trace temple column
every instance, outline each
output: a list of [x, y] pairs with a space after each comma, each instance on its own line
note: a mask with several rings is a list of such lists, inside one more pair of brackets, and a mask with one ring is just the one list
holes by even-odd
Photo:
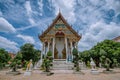
[[73, 51], [72, 41], [70, 42], [71, 50], [72, 59], [73, 61], [73, 56], [72, 49]]
[[45, 45], [45, 41], [44, 43], [44, 58], [46, 54]]
[[68, 58], [67, 47], [68, 49], [67, 44], [67, 38], [65, 36], [65, 40], [66, 50], [66, 63]]
[[53, 49], [53, 54], [52, 55], [54, 60], [54, 52], [55, 42], [55, 38], [53, 38], [53, 43], [52, 41]]
[[49, 50], [50, 42], [48, 40], [48, 50], [47, 53]]
[[74, 44], [74, 48], [76, 48], [76, 41]]
[[47, 52], [45, 44], [45, 41], [44, 43], [44, 56], [46, 56]]
[[78, 51], [78, 42], [76, 42], [76, 48]]
[[41, 58], [41, 63], [42, 61], [42, 60], [44, 52], [44, 42], [42, 43], [42, 47]]

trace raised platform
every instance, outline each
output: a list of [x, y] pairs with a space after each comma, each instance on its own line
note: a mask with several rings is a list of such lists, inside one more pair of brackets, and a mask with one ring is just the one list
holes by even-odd
[[[54, 59], [53, 62], [53, 67], [50, 69], [57, 70], [72, 70], [74, 65], [71, 61], [66, 61], [66, 59]], [[42, 62], [40, 60], [34, 67], [34, 69], [40, 69], [40, 67], [42, 64]], [[83, 63], [79, 63], [80, 68], [83, 70], [87, 69], [86, 68], [85, 64]]]
[[73, 63], [71, 62], [66, 62], [66, 59], [54, 59], [53, 64], [53, 70], [72, 70], [73, 66]]

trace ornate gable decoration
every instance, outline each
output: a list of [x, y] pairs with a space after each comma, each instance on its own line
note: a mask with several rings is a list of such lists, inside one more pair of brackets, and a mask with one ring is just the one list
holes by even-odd
[[65, 25], [61, 19], [60, 19], [55, 23], [54, 27], [56, 30], [60, 30], [65, 29], [66, 26]]
[[82, 37], [73, 29], [72, 28], [67, 22], [64, 18], [60, 12], [59, 12], [58, 16], [57, 16], [51, 25], [50, 25], [39, 37], [41, 41], [43, 37], [44, 38], [46, 35], [55, 34], [55, 31], [65, 31], [65, 29], [67, 33], [72, 33], [73, 34], [79, 39]]

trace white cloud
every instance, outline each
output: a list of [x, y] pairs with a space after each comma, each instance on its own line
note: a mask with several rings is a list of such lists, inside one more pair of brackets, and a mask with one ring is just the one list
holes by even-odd
[[[42, 0], [40, 0], [38, 1], [39, 9], [41, 12], [43, 11], [43, 5]], [[41, 13], [40, 14], [42, 17], [42, 13]]]
[[[115, 11], [116, 15], [119, 11], [120, 13], [120, 5], [118, 5], [120, 2], [119, 0], [91, 0], [86, 1], [84, 0], [75, 0], [77, 1], [76, 5], [77, 4], [75, 11], [76, 21], [74, 24], [78, 26], [74, 28], [80, 29], [82, 30], [78, 31], [82, 33], [82, 38], [79, 42], [79, 49], [80, 51], [87, 50], [94, 46], [97, 42], [103, 41], [105, 39], [112, 39], [120, 35], [120, 29], [119, 24], [114, 23], [111, 19], [111, 21], [107, 20], [111, 23], [106, 25], [105, 20], [106, 19], [102, 18], [108, 14], [106, 12], [110, 9], [116, 10]], [[79, 28], [77, 27], [81, 27]]]
[[[15, 29], [20, 31], [21, 30], [31, 29], [30, 28], [36, 27], [40, 29], [40, 31], [44, 30], [49, 26], [46, 24], [50, 23], [53, 18], [49, 17], [51, 18], [47, 18], [39, 20], [36, 24], [27, 26], [25, 27], [26, 26], [19, 28], [17, 28]], [[41, 27], [42, 25], [42, 29]]]
[[0, 18], [2, 16], [2, 12], [0, 10]]
[[75, 15], [77, 19], [76, 21], [78, 22], [74, 24], [76, 24], [83, 23], [89, 25], [93, 24], [93, 23], [97, 22], [102, 19], [102, 15], [100, 11], [100, 8], [98, 8], [95, 6], [92, 5], [103, 5], [104, 6], [103, 2], [102, 4], [101, 1], [95, 0], [97, 1], [89, 0], [92, 2], [90, 3], [89, 1], [83, 0], [76, 0], [79, 1], [75, 4], [77, 4], [76, 8], [76, 12]]
[[3, 48], [13, 51], [18, 51], [20, 49], [16, 46], [18, 45], [16, 42], [8, 40], [7, 38], [0, 36], [0, 47]]
[[60, 9], [63, 15], [70, 23], [74, 23], [76, 20], [74, 11], [75, 7], [74, 8], [75, 4], [75, 0], [56, 0], [58, 1], [54, 0], [53, 0], [53, 4], [55, 8], [55, 14], [58, 14], [59, 10]]
[[35, 43], [35, 39], [34, 41], [33, 37], [27, 35], [23, 35], [19, 34], [16, 36], [22, 39], [27, 43], [31, 43], [34, 44]]
[[29, 22], [33, 25], [35, 24], [35, 23], [32, 17], [32, 12], [33, 12], [31, 8], [30, 1], [26, 1], [25, 3], [25, 7], [27, 12]]
[[15, 32], [17, 30], [11, 25], [13, 24], [11, 24], [5, 19], [1, 17], [0, 18], [0, 31], [3, 32]]
[[93, 24], [87, 29], [86, 30], [85, 34], [81, 35], [83, 36], [81, 40], [80, 42], [79, 40], [79, 50], [82, 51], [88, 49], [89, 49], [93, 46], [98, 42], [103, 41], [105, 39], [112, 39], [120, 35], [120, 27], [116, 24], [112, 22], [109, 24], [104, 23], [103, 21], [98, 21], [100, 22], [95, 22], [97, 23]]
[[31, 5], [30, 6], [30, 1], [26, 1], [25, 5], [26, 11], [27, 9], [27, 13], [29, 16], [32, 12]]
[[114, 9], [116, 13], [119, 13], [120, 11], [120, 0], [106, 0], [106, 4], [107, 3], [105, 7], [109, 8], [110, 9]]

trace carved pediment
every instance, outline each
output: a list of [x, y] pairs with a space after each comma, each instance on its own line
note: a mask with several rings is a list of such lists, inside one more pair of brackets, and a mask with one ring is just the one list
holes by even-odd
[[60, 12], [53, 22], [47, 29], [48, 30], [46, 30], [42, 33], [43, 34], [39, 36], [40, 40], [42, 39], [40, 38], [43, 38], [47, 36], [48, 35], [54, 35], [59, 31], [61, 31], [65, 34], [70, 35], [74, 35], [75, 37], [80, 39], [82, 37], [73, 29], [72, 28], [67, 22], [64, 18]]

